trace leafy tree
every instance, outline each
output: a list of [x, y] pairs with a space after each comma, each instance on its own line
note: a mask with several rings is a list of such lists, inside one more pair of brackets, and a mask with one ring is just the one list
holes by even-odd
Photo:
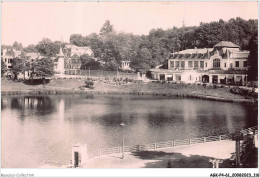
[[24, 48], [23, 47], [22, 43], [18, 43], [16, 40], [13, 45], [13, 48], [20, 51]]
[[81, 64], [82, 62], [81, 67], [83, 69], [90, 69], [88, 68], [93, 69], [98, 69], [100, 65], [100, 63], [96, 61], [97, 60], [87, 54], [83, 54], [85, 55], [80, 56]]
[[259, 34], [255, 33], [250, 40], [249, 44], [249, 48], [250, 52], [248, 60], [249, 65], [248, 76], [249, 80], [253, 80], [253, 81], [257, 80], [258, 72], [258, 35]]
[[99, 57], [100, 59], [102, 52], [103, 46], [103, 42], [101, 38], [98, 34], [94, 33], [91, 34], [87, 36], [86, 36], [85, 40], [88, 45], [89, 43], [89, 45], [91, 48], [94, 54], [94, 57]]
[[50, 76], [54, 75], [54, 65], [53, 60], [52, 60], [49, 58], [43, 58], [41, 59], [37, 59], [34, 63], [33, 68], [33, 72], [35, 76], [40, 77], [43, 79], [43, 84], [45, 84], [45, 78], [48, 77], [52, 77]]
[[59, 52], [60, 46], [57, 44], [53, 43], [50, 39], [46, 38], [43, 39], [43, 40], [39, 42], [36, 46], [37, 51], [42, 55], [48, 57], [55, 57]]
[[60, 41], [54, 41], [54, 44], [62, 48], [64, 48], [68, 43]]
[[16, 77], [20, 74], [18, 73], [24, 73], [26, 69], [25, 59], [15, 58], [13, 60], [13, 66], [12, 71], [14, 75], [14, 80], [18, 78]]
[[28, 46], [24, 48], [24, 52], [31, 53], [36, 53], [39, 51], [35, 48], [37, 47], [33, 44], [32, 44], [28, 45]]
[[70, 37], [70, 44], [72, 44], [78, 46], [88, 46], [88, 44], [86, 44], [86, 41], [84, 37], [80, 34], [72, 34]]
[[2, 58], [1, 60], [1, 74], [2, 76], [7, 72], [7, 68], [6, 64], [3, 60]]
[[130, 66], [131, 67], [137, 70], [139, 69], [143, 69], [148, 70], [152, 67], [150, 66], [154, 67], [155, 65], [154, 66], [154, 61], [153, 61], [151, 52], [146, 48], [143, 48], [139, 50], [137, 55], [136, 58], [131, 61]]
[[101, 26], [100, 33], [101, 37], [102, 35], [106, 35], [114, 31], [114, 29], [113, 25], [111, 25], [109, 20], [106, 20], [106, 21], [102, 27]]

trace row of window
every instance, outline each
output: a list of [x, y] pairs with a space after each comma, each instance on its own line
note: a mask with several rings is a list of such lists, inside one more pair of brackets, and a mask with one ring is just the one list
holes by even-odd
[[[204, 61], [188, 61], [188, 68], [204, 68]], [[174, 68], [185, 68], [185, 61], [170, 61], [170, 67], [172, 68], [176, 67]], [[213, 60], [213, 68], [220, 68], [220, 59], [217, 58]], [[235, 67], [240, 67], [239, 61], [235, 61]], [[247, 61], [243, 61], [243, 66], [240, 66], [243, 67], [247, 67]], [[205, 67], [207, 67], [207, 63], [205, 61]], [[224, 63], [224, 67], [227, 67], [226, 63]], [[232, 68], [232, 62], [230, 65], [230, 68]]]
[[9, 61], [7, 62], [9, 63], [13, 63], [13, 59], [9, 59], [5, 58], [5, 62]]
[[80, 65], [65, 65], [65, 68], [72, 69], [78, 69], [82, 66]]
[[[188, 67], [190, 68], [194, 68], [192, 67], [197, 68], [201, 67], [199, 68], [204, 68], [204, 61], [194, 61], [194, 67], [193, 65], [193, 61], [188, 61]], [[170, 67], [172, 68], [176, 67], [174, 68], [178, 68], [182, 67], [180, 68], [185, 68], [185, 61], [170, 61]], [[205, 64], [207, 68], [207, 63], [205, 63]]]

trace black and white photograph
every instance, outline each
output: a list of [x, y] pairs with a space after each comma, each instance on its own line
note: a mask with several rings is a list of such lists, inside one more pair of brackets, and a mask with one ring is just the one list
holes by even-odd
[[58, 1], [54, 2], [32, 1], [1, 1], [1, 162], [2, 176], [10, 177], [12, 169], [25, 168], [27, 177], [37, 177], [37, 174], [31, 174], [30, 169], [41, 170], [79, 171], [84, 170], [81, 176], [88, 176], [88, 170], [95, 168], [96, 172], [103, 170], [128, 170], [144, 168], [156, 168], [151, 170], [159, 170], [174, 171], [184, 168], [179, 176], [187, 175], [190, 168], [203, 168], [209, 172], [204, 176], [213, 177], [221, 176], [240, 177], [259, 177], [258, 162], [258, 1], [126, 1], [122, 2], [116, 1], [107, 2], [97, 1]]

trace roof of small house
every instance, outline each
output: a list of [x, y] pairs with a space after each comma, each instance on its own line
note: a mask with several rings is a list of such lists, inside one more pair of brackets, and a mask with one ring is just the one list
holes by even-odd
[[231, 42], [227, 41], [222, 41], [213, 46], [216, 47], [222, 47], [235, 48], [239, 48], [239, 46]]

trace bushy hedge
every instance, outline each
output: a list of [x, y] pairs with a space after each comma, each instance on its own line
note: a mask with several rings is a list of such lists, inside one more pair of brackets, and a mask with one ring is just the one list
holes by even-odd
[[86, 81], [85, 79], [85, 87], [88, 88], [94, 88], [94, 83], [91, 79], [87, 79]]

